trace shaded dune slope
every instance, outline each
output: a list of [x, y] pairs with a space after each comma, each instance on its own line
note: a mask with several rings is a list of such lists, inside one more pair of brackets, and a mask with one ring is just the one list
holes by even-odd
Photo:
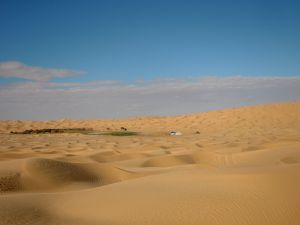
[[70, 190], [70, 188], [73, 190], [78, 189], [96, 187], [118, 182], [136, 177], [134, 173], [124, 170], [112, 165], [102, 165], [94, 163], [71, 163], [52, 159], [38, 158], [31, 158], [33, 159], [24, 160], [19, 167], [5, 173], [0, 174], [0, 193], [9, 192], [18, 192], [23, 191], [27, 192], [40, 191], [49, 191]]

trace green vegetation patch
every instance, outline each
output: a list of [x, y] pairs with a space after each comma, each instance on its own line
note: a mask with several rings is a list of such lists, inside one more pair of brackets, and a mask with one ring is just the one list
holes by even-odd
[[139, 134], [137, 132], [127, 131], [113, 131], [111, 132], [95, 132], [85, 133], [88, 135], [104, 135], [119, 136], [134, 136]]

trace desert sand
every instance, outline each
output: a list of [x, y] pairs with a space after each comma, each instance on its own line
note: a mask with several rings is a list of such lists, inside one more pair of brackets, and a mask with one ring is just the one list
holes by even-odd
[[[300, 102], [254, 106], [177, 116], [163, 117], [146, 117], [115, 120], [61, 120], [40, 122], [28, 121], [0, 121], [0, 225], [32, 224], [71, 225], [295, 225], [300, 225]], [[27, 129], [58, 128], [74, 128], [83, 127], [101, 131], [118, 130], [124, 126], [130, 131], [140, 132], [135, 136], [90, 135], [75, 133], [51, 134], [10, 134], [11, 131], [23, 131]], [[173, 130], [182, 132], [182, 136], [171, 136], [167, 133]]]

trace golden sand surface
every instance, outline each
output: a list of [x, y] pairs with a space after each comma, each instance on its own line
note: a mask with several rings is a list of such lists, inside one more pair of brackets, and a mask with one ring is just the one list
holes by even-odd
[[[30, 121], [0, 121], [0, 225], [34, 225], [38, 224], [53, 225], [276, 225], [300, 225], [300, 101], [292, 103], [263, 105], [169, 117], [146, 117], [115, 120], [62, 120], [38, 122]], [[92, 128], [97, 131], [118, 130], [123, 126], [130, 131], [140, 132], [135, 136], [88, 135], [77, 133], [39, 134], [10, 134], [11, 131], [23, 131], [27, 129], [60, 128], [75, 128]], [[182, 132], [182, 136], [171, 136], [167, 133], [174, 130]]]

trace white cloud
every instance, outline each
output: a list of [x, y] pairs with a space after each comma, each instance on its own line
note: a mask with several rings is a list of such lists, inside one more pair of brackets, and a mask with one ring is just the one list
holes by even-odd
[[234, 76], [230, 77], [210, 77], [188, 78], [171, 78], [127, 84], [116, 81], [101, 81], [82, 83], [62, 83], [40, 82], [30, 82], [0, 87], [0, 119], [37, 119], [74, 118], [101, 118], [122, 117], [144, 115], [171, 115], [204, 111], [248, 105], [277, 102], [294, 101], [300, 100], [300, 77], [253, 77]]
[[43, 68], [39, 67], [29, 66], [17, 61], [9, 61], [5, 62], [1, 62], [0, 65], [0, 77], [13, 77], [36, 81], [47, 81], [51, 78], [56, 77], [66, 77], [79, 75], [84, 73], [81, 71], [77, 71], [62, 69], [53, 69]]

